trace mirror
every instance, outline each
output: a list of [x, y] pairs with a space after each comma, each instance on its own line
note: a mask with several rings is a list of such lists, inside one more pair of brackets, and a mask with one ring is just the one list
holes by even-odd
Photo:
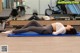
[[[73, 0], [2, 0], [3, 8], [4, 9], [12, 9], [13, 7], [17, 7], [17, 8], [19, 15], [16, 17], [24, 17], [24, 19], [22, 18], [17, 18], [17, 20], [21, 20], [19, 19], [24, 20], [31, 20], [29, 18], [33, 17], [37, 19], [35, 20], [39, 20], [38, 17], [42, 20], [50, 20], [51, 17], [51, 20], [55, 20], [53, 19], [60, 20], [75, 20], [73, 19], [79, 20], [80, 18], [80, 1], [76, 0], [75, 1]], [[28, 18], [25, 18], [26, 15]], [[20, 13], [20, 10], [22, 11]], [[18, 8], [23, 8], [21, 9]], [[22, 10], [23, 9], [23, 12]]]

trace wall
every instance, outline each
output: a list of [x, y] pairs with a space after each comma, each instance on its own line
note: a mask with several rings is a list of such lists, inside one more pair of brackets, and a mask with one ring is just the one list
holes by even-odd
[[74, 0], [76, 1], [80, 1], [80, 0]]
[[3, 2], [3, 8], [6, 9], [6, 0], [2, 0]]
[[[26, 14], [32, 14], [33, 10], [36, 9], [37, 10], [39, 14], [45, 14], [45, 9], [49, 8], [48, 7], [48, 4], [51, 4], [51, 1], [50, 3], [51, 0], [29, 0], [24, 0], [26, 4], [26, 7], [29, 6], [31, 8], [28, 9], [26, 8]], [[52, 1], [53, 3], [55, 3], [56, 0], [53, 0]], [[52, 5], [54, 5], [56, 4], [52, 4]]]
[[[32, 14], [34, 9], [38, 11], [39, 14], [45, 14], [45, 9], [49, 8], [48, 7], [48, 3], [49, 4], [53, 7], [54, 6], [56, 6], [56, 1], [58, 0], [22, 0], [25, 1], [26, 6], [26, 15], [27, 14]], [[80, 0], [76, 0], [74, 1], [78, 1]], [[31, 7], [29, 8], [27, 8], [27, 7]]]
[[48, 7], [48, 4], [50, 4], [50, 0], [40, 0], [40, 14], [45, 14], [45, 9], [49, 8]]
[[25, 0], [26, 4], [25, 2], [26, 6], [25, 5], [26, 10], [26, 14], [32, 14], [34, 10], [37, 10], [39, 14], [39, 0]]
[[40, 14], [45, 14], [45, 9], [49, 8], [48, 7], [48, 4], [53, 7], [54, 6], [56, 5], [56, 1], [58, 0], [40, 0]]

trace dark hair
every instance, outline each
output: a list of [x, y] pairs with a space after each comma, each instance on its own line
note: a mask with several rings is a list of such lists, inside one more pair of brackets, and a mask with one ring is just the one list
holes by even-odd
[[66, 34], [77, 34], [77, 32], [75, 28], [71, 28], [70, 30], [66, 30]]

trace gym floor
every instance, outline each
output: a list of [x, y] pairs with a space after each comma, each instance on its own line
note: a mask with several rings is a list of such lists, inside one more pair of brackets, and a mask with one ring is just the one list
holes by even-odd
[[55, 37], [7, 37], [7, 34], [0, 34], [0, 45], [8, 45], [8, 53], [54, 53], [52, 52], [57, 53], [80, 53], [80, 37], [78, 36], [74, 36], [60, 37], [59, 36]]
[[[80, 37], [78, 36], [65, 36], [61, 37], [57, 36], [49, 37], [7, 37], [8, 34], [4, 34], [0, 33], [0, 45], [8, 45], [8, 53], [80, 53]], [[76, 27], [77, 30], [80, 31], [80, 26], [73, 26]], [[27, 18], [27, 20], [29, 16], [30, 18], [30, 15], [25, 15], [27, 16], [23, 16], [25, 17], [24, 20]], [[21, 19], [23, 19], [23, 17], [19, 17], [18, 20]], [[8, 29], [12, 29], [14, 28], [10, 28]]]

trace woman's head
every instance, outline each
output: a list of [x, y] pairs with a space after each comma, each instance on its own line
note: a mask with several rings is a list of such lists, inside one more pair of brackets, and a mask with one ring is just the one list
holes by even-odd
[[66, 28], [66, 34], [76, 34], [77, 32], [75, 28], [70, 25], [67, 25]]

